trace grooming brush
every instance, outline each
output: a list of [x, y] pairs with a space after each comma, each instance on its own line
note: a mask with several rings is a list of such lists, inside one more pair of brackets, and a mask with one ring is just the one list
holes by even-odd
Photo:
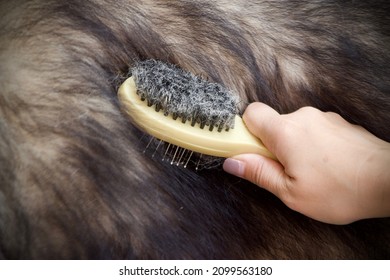
[[131, 71], [131, 76], [119, 87], [118, 96], [123, 109], [142, 130], [155, 137], [176, 146], [202, 154], [218, 157], [230, 157], [244, 153], [254, 153], [276, 159], [274, 155], [267, 150], [261, 141], [249, 132], [238, 112], [237, 104], [238, 100], [236, 96], [220, 84], [212, 83], [179, 68], [173, 65], [154, 60], [148, 60], [137, 63]]

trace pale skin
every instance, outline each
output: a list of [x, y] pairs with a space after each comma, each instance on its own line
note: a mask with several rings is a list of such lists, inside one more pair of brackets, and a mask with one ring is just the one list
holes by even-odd
[[268, 190], [277, 196], [290, 208], [316, 220], [333, 224], [346, 224], [359, 220], [369, 218], [386, 217], [390, 216], [390, 144], [376, 137], [360, 126], [350, 124], [339, 115], [335, 113], [323, 112], [312, 107], [304, 107], [293, 113], [282, 115], [263, 103], [252, 103], [246, 110], [243, 116], [244, 121], [251, 132], [263, 141], [264, 145], [277, 157], [277, 161], [255, 154], [243, 154], [225, 160], [224, 167], [225, 171], [249, 181]]

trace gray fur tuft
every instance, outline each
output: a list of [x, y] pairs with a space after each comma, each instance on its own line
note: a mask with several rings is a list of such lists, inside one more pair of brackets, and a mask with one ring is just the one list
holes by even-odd
[[155, 105], [157, 111], [163, 110], [165, 115], [172, 114], [174, 119], [179, 118], [184, 122], [190, 121], [192, 126], [199, 122], [201, 128], [208, 126], [211, 131], [215, 126], [220, 132], [223, 128], [227, 130], [234, 127], [234, 119], [238, 111], [237, 105], [238, 99], [234, 94], [219, 84], [210, 82], [183, 70], [173, 65], [154, 60], [146, 60], [137, 63], [131, 71], [137, 87], [137, 91], [141, 98], [147, 100], [149, 106]]

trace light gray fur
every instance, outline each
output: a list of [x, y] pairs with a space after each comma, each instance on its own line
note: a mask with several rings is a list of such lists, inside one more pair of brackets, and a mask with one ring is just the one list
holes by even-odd
[[219, 84], [210, 82], [183, 70], [174, 65], [155, 60], [146, 60], [137, 63], [131, 71], [137, 87], [137, 91], [141, 98], [147, 100], [149, 106], [155, 105], [157, 110], [163, 110], [165, 115], [172, 114], [174, 119], [179, 118], [184, 122], [191, 121], [191, 124], [199, 123], [202, 129], [206, 125], [211, 130], [216, 126], [220, 132], [223, 128], [227, 130], [234, 127], [234, 118], [238, 111], [237, 105], [239, 100], [233, 93]]

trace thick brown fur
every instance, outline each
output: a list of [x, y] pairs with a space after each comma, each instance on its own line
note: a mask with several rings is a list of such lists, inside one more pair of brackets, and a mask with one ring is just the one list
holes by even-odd
[[390, 142], [390, 1], [106, 1], [82, 0], [9, 1], [1, 0], [0, 5], [0, 257], [33, 259], [64, 258], [120, 259], [124, 258], [155, 259], [275, 258], [279, 259], [390, 258], [390, 219], [365, 220], [345, 226], [333, 226], [314, 221], [288, 209], [277, 198], [256, 186], [228, 175], [219, 169], [199, 171], [174, 167], [161, 160], [162, 155], [152, 157], [142, 152], [148, 141], [119, 108], [115, 90], [135, 61], [151, 58], [174, 63], [186, 70], [223, 84], [240, 95], [243, 109], [250, 102], [261, 100], [284, 114], [307, 105], [339, 113], [349, 121], [363, 126], [382, 139]]

